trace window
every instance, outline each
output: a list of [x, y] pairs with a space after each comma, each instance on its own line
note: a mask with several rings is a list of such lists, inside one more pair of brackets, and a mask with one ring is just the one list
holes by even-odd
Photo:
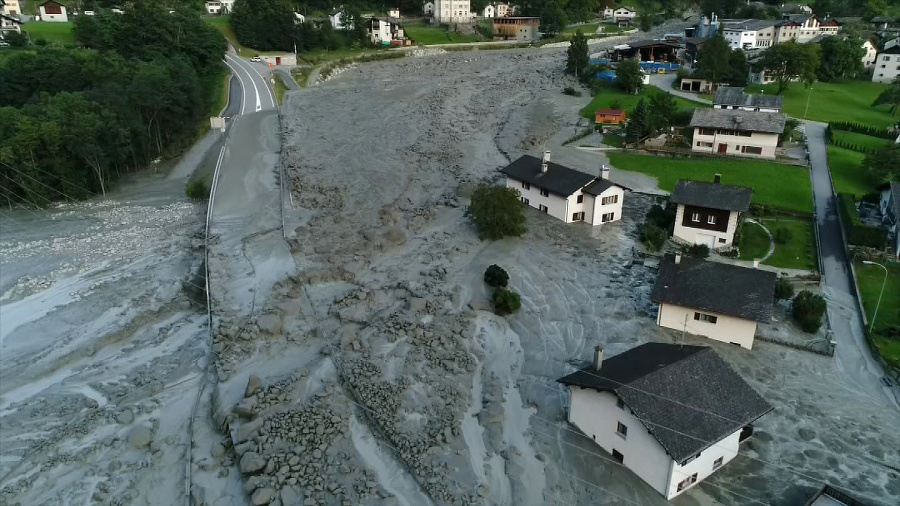
[[700, 220], [700, 214], [696, 212], [692, 213], [691, 221], [694, 222], [699, 222]]
[[700, 457], [700, 456], [702, 452], [701, 452], [690, 457], [684, 461], [681, 465], [682, 466], [686, 466], [686, 465]]
[[710, 136], [715, 135], [716, 131], [712, 128], [700, 128], [699, 130], [699, 134], [702, 135], [706, 135]]
[[688, 477], [678, 484], [677, 491], [679, 492], [687, 488], [693, 484], [697, 481], [697, 472]]
[[545, 213], [548, 213], [548, 207], [544, 205], [539, 205], [539, 210]]
[[585, 216], [585, 212], [577, 212], [572, 214], [572, 221], [583, 221]]
[[620, 463], [624, 463], [624, 455], [620, 452], [614, 449], [613, 448], [612, 454], [614, 459]]
[[712, 225], [716, 224], [716, 216], [710, 215], [709, 217], [708, 215], [707, 223]]
[[617, 407], [624, 410], [625, 405], [624, 401], [620, 398], [617, 398]]
[[713, 464], [713, 470], [715, 470], [722, 466], [723, 462], [723, 457], [720, 457], [716, 459]]
[[698, 141], [697, 144], [698, 147], [704, 147], [711, 148], [713, 145], [713, 143], [711, 142]]
[[583, 195], [578, 195], [577, 198], [577, 203], [583, 203]]
[[627, 426], [626, 426], [620, 422], [617, 422], [616, 434], [625, 439], [627, 438]]
[[601, 223], [609, 222], [614, 220], [615, 213], [606, 213], [601, 216]]
[[717, 316], [710, 315], [702, 313], [695, 312], [694, 316], [694, 320], [698, 321], [711, 323], [716, 325], [717, 320]]
[[726, 243], [726, 239], [724, 238], [719, 238], [718, 241], [721, 245], [722, 244]]
[[529, 205], [529, 199], [522, 197], [521, 196], [521, 200], [524, 204]]
[[744, 146], [740, 149], [742, 153], [759, 155], [763, 152], [761, 147], [751, 146]]
[[614, 196], [603, 197], [601, 201], [601, 205], [615, 204], [618, 200], [618, 195], [612, 195]]
[[540, 194], [544, 197], [548, 197], [549, 195], [549, 190], [543, 189], [541, 189]]
[[526, 182], [523, 181], [521, 184], [523, 189], [528, 190], [530, 190], [530, 184]]
[[890, 57], [888, 56], [883, 56], [882, 60], [885, 61], [889, 61], [890, 59]]

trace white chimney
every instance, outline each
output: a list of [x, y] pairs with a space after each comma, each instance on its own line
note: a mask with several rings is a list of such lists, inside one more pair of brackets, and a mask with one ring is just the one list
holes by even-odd
[[601, 346], [597, 345], [594, 347], [593, 365], [595, 372], [599, 372], [601, 368], [603, 359], [603, 351]]
[[600, 174], [600, 179], [608, 180], [609, 178], [610, 169], [608, 165], [603, 164], [601, 167]]
[[679, 264], [680, 264], [682, 256], [680, 253], [676, 253], [675, 256], [675, 260], [674, 260], [676, 265]]
[[753, 263], [753, 267], [755, 268], [759, 268], [760, 262], [759, 260], [754, 260]]
[[548, 169], [548, 165], [550, 160], [550, 156], [551, 152], [548, 150], [544, 150], [542, 155], [541, 166], [541, 171], [542, 173], [546, 173]]

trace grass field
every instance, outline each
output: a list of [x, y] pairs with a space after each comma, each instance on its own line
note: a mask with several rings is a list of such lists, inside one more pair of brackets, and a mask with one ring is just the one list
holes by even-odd
[[296, 67], [290, 70], [292, 76], [295, 81], [301, 88], [305, 88], [307, 84], [310, 75], [315, 68], [311, 66], [306, 66], [304, 67]]
[[874, 191], [874, 185], [861, 166], [864, 157], [862, 153], [834, 146], [827, 147], [829, 165], [836, 192], [841, 193], [850, 193], [860, 198], [867, 193]]
[[[758, 220], [774, 235], [777, 229], [788, 229], [791, 233], [791, 239], [785, 244], [776, 243], [772, 256], [761, 263], [775, 267], [815, 271], [817, 267], [817, 259], [812, 221], [808, 220], [777, 217], [779, 218], [765, 218]], [[743, 225], [740, 242], [740, 260], [752, 260], [760, 258], [768, 252], [770, 241], [768, 236], [759, 225], [747, 222]]]
[[275, 74], [274, 81], [274, 90], [277, 102], [280, 106], [283, 102], [284, 95], [289, 89], [285, 83], [284, 84], [283, 77], [279, 74]]
[[[848, 121], [882, 127], [891, 125], [900, 118], [891, 116], [888, 112], [889, 106], [872, 107], [871, 105], [880, 93], [887, 88], [887, 84], [865, 81], [846, 80], [835, 82], [815, 82], [811, 92], [800, 83], [792, 83], [783, 94], [784, 100], [783, 113], [796, 118], [803, 118], [806, 112], [806, 119], [823, 122], [834, 121]], [[777, 85], [751, 85], [746, 88], [746, 93], [759, 93], [764, 89], [766, 94], [776, 94]], [[807, 98], [809, 98], [809, 106], [807, 111]]]
[[867, 149], [881, 149], [891, 145], [893, 143], [889, 140], [858, 133], [841, 130], [832, 130], [832, 134], [835, 141], [845, 143]]
[[66, 45], [70, 45], [75, 43], [74, 26], [72, 22], [38, 22], [33, 21], [22, 24], [23, 31], [27, 32], [33, 42], [42, 39], [52, 43], [58, 43]]
[[210, 116], [214, 116], [220, 114], [220, 113], [226, 105], [228, 100], [228, 88], [232, 75], [230, 70], [226, 67], [222, 70], [222, 75], [218, 81], [217, 81], [219, 85], [216, 91], [217, 94], [211, 106]]
[[412, 39], [418, 44], [425, 45], [444, 44], [466, 42], [476, 42], [484, 40], [481, 36], [476, 34], [470, 35], [466, 35], [456, 32], [444, 30], [444, 28], [427, 26], [419, 24], [409, 24], [403, 26], [407, 36]]
[[874, 315], [879, 296], [881, 292], [885, 272], [880, 266], [863, 264], [856, 262], [854, 266], [859, 284], [859, 288], [867, 318], [871, 325], [873, 315], [876, 316], [872, 337], [881, 354], [896, 367], [900, 367], [900, 339], [887, 337], [883, 333], [888, 327], [900, 325], [900, 263], [888, 263], [884, 265], [889, 271], [877, 315]]
[[[645, 86], [640, 94], [636, 95], [627, 94], [616, 88], [612, 87], [608, 87], [593, 97], [589, 104], [582, 108], [580, 112], [581, 116], [590, 119], [594, 119], [596, 110], [600, 108], [620, 108], [628, 111], [632, 110], [640, 98], [644, 98], [645, 103], [649, 103], [650, 97], [654, 93], [663, 91], [654, 86]], [[687, 108], [692, 109], [698, 107], [707, 107], [701, 104], [683, 99], [679, 97], [673, 97], [680, 108]]]
[[623, 31], [624, 29], [614, 24], [608, 23], [592, 23], [583, 25], [571, 26], [564, 29], [561, 33], [564, 35], [574, 35], [580, 28], [585, 36], [589, 36], [595, 34], [598, 27], [602, 25], [604, 34], [615, 34]]
[[659, 189], [672, 191], [678, 179], [686, 179], [712, 181], [715, 174], [722, 174], [723, 183], [750, 187], [754, 189], [753, 201], [804, 213], [812, 213], [812, 194], [808, 170], [804, 167], [797, 167], [756, 160], [691, 158], [679, 159], [632, 153], [616, 152], [609, 152], [608, 156], [612, 165], [621, 170], [641, 172], [657, 178]]

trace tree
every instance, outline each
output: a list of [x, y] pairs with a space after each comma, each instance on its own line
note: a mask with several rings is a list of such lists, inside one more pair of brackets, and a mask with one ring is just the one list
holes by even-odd
[[888, 89], [884, 90], [875, 100], [872, 105], [875, 106], [889, 104], [890, 106], [889, 112], [893, 115], [900, 111], [900, 76], [897, 76], [890, 85]]
[[585, 75], [585, 71], [590, 63], [587, 39], [579, 28], [572, 38], [567, 53], [567, 58], [566, 71], [571, 74], [581, 77]]
[[700, 9], [702, 13], [708, 16], [712, 13], [716, 13], [720, 18], [730, 18], [735, 15], [744, 2], [743, 0], [700, 0]]
[[517, 312], [521, 307], [521, 300], [519, 294], [505, 288], [498, 288], [493, 292], [492, 300], [496, 315], [505, 316]]
[[792, 298], [794, 294], [794, 289], [792, 284], [786, 277], [780, 277], [776, 279], [774, 295], [775, 300], [788, 300]]
[[729, 67], [727, 81], [729, 85], [741, 87], [746, 85], [746, 81], [748, 73], [749, 67], [746, 57], [743, 51], [739, 49], [735, 49], [730, 52], [728, 65]]
[[507, 236], [520, 236], [526, 232], [524, 209], [524, 205], [520, 200], [519, 191], [512, 188], [482, 185], [473, 194], [466, 214], [475, 225], [481, 239], [497, 240]]
[[715, 36], [702, 45], [699, 52], [697, 67], [695, 74], [700, 77], [710, 80], [717, 83], [723, 80], [729, 75], [730, 67], [731, 49], [721, 32], [717, 32]]
[[826, 307], [825, 299], [821, 295], [815, 294], [807, 290], [803, 290], [794, 297], [792, 307], [792, 313], [794, 318], [800, 325], [803, 331], [809, 333], [814, 333], [818, 331], [821, 326]]
[[863, 161], [862, 165], [872, 180], [877, 182], [900, 181], [900, 145], [896, 144], [891, 144], [888, 148], [875, 151], [866, 155]]
[[289, 0], [236, 0], [233, 6], [229, 23], [238, 40], [242, 45], [261, 50], [269, 50], [292, 51], [294, 43], [297, 39], [297, 26], [295, 22], [293, 7]]
[[669, 127], [673, 125], [678, 114], [679, 110], [678, 106], [673, 96], [669, 93], [660, 90], [652, 94], [649, 105], [649, 110], [653, 112], [648, 118], [648, 130], [652, 133], [663, 131], [668, 131]]
[[628, 121], [626, 128], [626, 142], [630, 143], [634, 143], [645, 137], [649, 132], [649, 120], [646, 105], [642, 97], [631, 112]]
[[569, 22], [587, 22], [593, 20], [593, 12], [595, 9], [595, 0], [569, 0], [566, 4], [565, 11], [568, 18]]
[[821, 61], [819, 45], [809, 44], [801, 44], [792, 41], [782, 44], [777, 44], [765, 50], [761, 59], [760, 64], [768, 76], [774, 79], [777, 84], [777, 93], [781, 94], [788, 86], [791, 81], [798, 80], [811, 83], [815, 80], [816, 72]]
[[23, 47], [27, 45], [28, 41], [26, 33], [11, 31], [5, 34], [2, 38], [2, 40], [8, 43], [12, 47]]
[[866, 6], [865, 17], [869, 19], [880, 16], [885, 16], [888, 12], [888, 6], [886, 0], [867, 0]]
[[625, 93], [632, 94], [638, 94], [643, 87], [643, 80], [644, 74], [640, 67], [639, 62], [635, 59], [628, 59], [618, 63], [615, 73], [616, 78], [615, 82]]
[[638, 14], [638, 26], [641, 31], [647, 32], [652, 29], [652, 22], [650, 16], [645, 12], [647, 11], [643, 11]]
[[563, 30], [567, 24], [567, 18], [565, 13], [557, 0], [549, 0], [544, 7], [540, 15], [540, 31], [547, 36], [554, 36]]
[[834, 36], [825, 38], [820, 44], [821, 50], [821, 63], [817, 74], [820, 81], [828, 81], [840, 78], [855, 77], [865, 70], [862, 60], [866, 52], [860, 39], [844, 39]]
[[502, 288], [508, 286], [509, 277], [508, 273], [502, 268], [495, 264], [491, 264], [486, 270], [484, 274], [484, 280], [487, 285], [493, 288]]

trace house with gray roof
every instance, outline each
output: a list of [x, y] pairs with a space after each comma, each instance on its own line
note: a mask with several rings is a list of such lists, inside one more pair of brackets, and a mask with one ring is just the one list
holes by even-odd
[[759, 158], [775, 159], [779, 136], [783, 133], [786, 120], [784, 114], [772, 112], [760, 112], [737, 109], [698, 108], [694, 111], [689, 127], [694, 129], [692, 151], [714, 154]]
[[738, 87], [720, 86], [717, 90], [714, 99], [714, 109], [741, 110], [759, 112], [769, 112], [780, 113], [782, 109], [783, 99], [780, 95], [751, 94], [745, 93], [743, 87]]
[[739, 225], [740, 213], [747, 211], [752, 200], [753, 190], [747, 187], [721, 184], [721, 176], [717, 174], [712, 182], [706, 182], [687, 180], [679, 180], [669, 198], [669, 203], [677, 206], [673, 237], [675, 241], [690, 245], [699, 244], [706, 245], [711, 250], [729, 249], [733, 246], [734, 236]]
[[892, 238], [891, 242], [894, 248], [894, 255], [896, 259], [900, 259], [900, 183], [896, 182], [890, 182], [879, 187], [880, 193], [879, 205], [883, 220]]
[[567, 223], [584, 222], [594, 226], [619, 220], [622, 216], [624, 193], [628, 188], [610, 181], [608, 166], [602, 166], [598, 175], [589, 174], [550, 161], [550, 151], [544, 151], [541, 158], [525, 154], [500, 170], [506, 177], [506, 187], [518, 190], [522, 202]]
[[773, 408], [709, 347], [656, 343], [646, 343], [604, 360], [602, 348], [595, 346], [593, 363], [557, 380], [569, 388], [570, 396], [568, 421], [667, 499], [672, 499], [720, 469], [738, 454], [740, 443], [752, 435], [754, 422]]
[[766, 323], [771, 320], [776, 274], [772, 272], [678, 255], [667, 255], [660, 263], [658, 278], [650, 294], [651, 301], [659, 304], [657, 325], [677, 331], [705, 337], [751, 349], [758, 323]]

